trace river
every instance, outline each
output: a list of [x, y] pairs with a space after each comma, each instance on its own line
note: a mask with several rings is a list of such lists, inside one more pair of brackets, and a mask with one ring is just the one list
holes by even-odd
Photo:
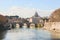
[[[41, 29], [30, 29], [26, 28], [23, 28], [19, 29], [15, 29], [9, 30], [3, 33], [6, 33], [3, 35], [2, 33], [2, 36], [4, 36], [3, 39], [0, 40], [51, 40], [51, 33], [45, 30]], [[0, 37], [1, 37], [1, 36], [0, 35]]]

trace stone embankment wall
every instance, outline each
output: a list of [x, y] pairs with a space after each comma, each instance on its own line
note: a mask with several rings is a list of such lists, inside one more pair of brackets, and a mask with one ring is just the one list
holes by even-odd
[[48, 30], [55, 30], [58, 31], [56, 30], [60, 31], [60, 22], [47, 22], [44, 24], [44, 28]]
[[51, 35], [53, 39], [60, 39], [60, 22], [46, 22], [44, 25], [44, 29], [45, 29], [51, 32]]

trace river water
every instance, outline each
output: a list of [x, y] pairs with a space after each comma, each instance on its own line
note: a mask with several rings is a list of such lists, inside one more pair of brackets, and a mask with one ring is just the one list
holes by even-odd
[[45, 30], [41, 29], [32, 29], [24, 28], [26, 29], [22, 28], [20, 29], [16, 29], [8, 30], [5, 35], [3, 39], [4, 40], [51, 40], [51, 33]]

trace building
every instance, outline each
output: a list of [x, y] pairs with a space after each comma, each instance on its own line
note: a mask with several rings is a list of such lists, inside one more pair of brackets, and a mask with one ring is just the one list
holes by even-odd
[[37, 24], [43, 21], [40, 16], [39, 16], [37, 12], [35, 12], [35, 15], [30, 18], [29, 22], [36, 24]]

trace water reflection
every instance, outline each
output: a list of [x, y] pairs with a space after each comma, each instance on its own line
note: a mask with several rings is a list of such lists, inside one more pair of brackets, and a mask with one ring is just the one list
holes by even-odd
[[4, 39], [7, 32], [8, 31], [0, 30], [0, 40]]
[[40, 29], [39, 30], [35, 29], [13, 29], [8, 31], [7, 32], [7, 33], [4, 39], [2, 40], [51, 40], [51, 35], [48, 31]]

